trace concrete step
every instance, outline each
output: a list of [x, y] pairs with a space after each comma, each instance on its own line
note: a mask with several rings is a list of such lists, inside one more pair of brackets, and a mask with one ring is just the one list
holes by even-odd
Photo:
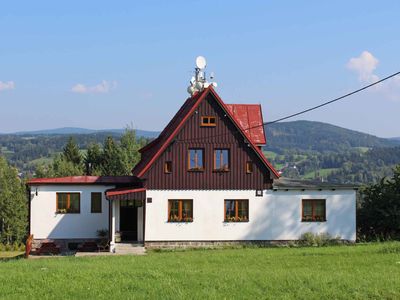
[[115, 253], [118, 254], [129, 254], [142, 255], [146, 254], [146, 250], [143, 246], [142, 244], [138, 244], [122, 243], [116, 243], [115, 246]]

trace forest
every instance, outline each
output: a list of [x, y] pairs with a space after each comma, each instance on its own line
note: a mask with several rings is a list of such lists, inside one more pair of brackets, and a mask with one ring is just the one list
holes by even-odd
[[[287, 177], [331, 182], [336, 183], [352, 183], [356, 184], [375, 183], [381, 178], [393, 174], [393, 167], [400, 162], [400, 140], [380, 138], [375, 136], [350, 130], [325, 123], [306, 121], [296, 121], [272, 124], [266, 127], [267, 145], [263, 150], [265, 154], [277, 170]], [[9, 164], [17, 168], [21, 177], [32, 177], [42, 173], [55, 163], [61, 163], [60, 156], [72, 136], [82, 158], [82, 173], [86, 167], [83, 162], [88, 152], [100, 152], [112, 141], [116, 147], [122, 149], [128, 144], [123, 138], [127, 131], [121, 130], [115, 130], [107, 132], [97, 131], [88, 133], [83, 129], [70, 134], [66, 132], [47, 131], [16, 134], [0, 135], [0, 154], [6, 158]], [[139, 135], [141, 131], [128, 130], [134, 137], [136, 147], [131, 148], [134, 152], [135, 159], [131, 163], [137, 162], [139, 158], [137, 149], [150, 141], [152, 137]], [[94, 172], [101, 173], [98, 169]]]

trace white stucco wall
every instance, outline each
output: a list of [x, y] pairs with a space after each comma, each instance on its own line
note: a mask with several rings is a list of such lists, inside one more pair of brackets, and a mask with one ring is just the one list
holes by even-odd
[[[31, 192], [32, 196], [31, 205], [31, 231], [35, 239], [43, 239], [48, 238], [52, 239], [97, 238], [97, 230], [102, 229], [108, 229], [108, 213], [109, 209], [107, 200], [105, 199], [104, 192], [107, 189], [113, 188], [113, 186], [90, 185], [42, 185], [38, 186], [31, 186]], [[81, 194], [80, 205], [80, 214], [56, 214], [56, 192], [76, 192]], [[91, 192], [102, 192], [102, 213], [91, 213]], [[37, 187], [38, 195], [34, 195]]]
[[[264, 197], [255, 197], [255, 191], [196, 191], [148, 190], [146, 197], [152, 198], [152, 203], [146, 203], [146, 216], [145, 237], [146, 241], [174, 241], [247, 240], [292, 240], [299, 239], [301, 235], [306, 232], [320, 233], [324, 232], [335, 236], [340, 235], [342, 239], [354, 241], [356, 237], [356, 194], [354, 190], [292, 191], [264, 191]], [[193, 223], [168, 223], [168, 199], [193, 199]], [[224, 199], [249, 199], [249, 222], [237, 223], [224, 223]], [[326, 199], [326, 222], [301, 222], [301, 209], [302, 199]]]

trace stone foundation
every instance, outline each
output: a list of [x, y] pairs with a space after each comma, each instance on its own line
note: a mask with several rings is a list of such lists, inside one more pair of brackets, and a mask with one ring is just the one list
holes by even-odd
[[78, 247], [77, 246], [82, 244], [85, 242], [93, 241], [100, 242], [100, 239], [93, 238], [91, 239], [34, 239], [32, 243], [32, 249], [36, 249], [40, 248], [41, 244], [47, 242], [52, 242], [56, 244], [56, 245], [60, 247], [60, 251], [63, 252], [75, 251], [76, 250], [74, 246]]
[[[173, 249], [180, 248], [184, 249], [191, 248], [211, 248], [209, 249], [217, 248], [249, 246], [260, 247], [266, 247], [289, 246], [297, 244], [301, 241], [299, 240], [244, 240], [240, 241], [146, 241], [144, 244], [145, 248], [150, 250], [153, 249]], [[346, 244], [351, 244], [356, 242], [345, 240], [340, 240], [341, 243]]]
[[290, 243], [294, 243], [296, 241], [291, 241], [275, 240], [271, 241], [261, 240], [245, 240], [243, 241], [146, 241], [144, 244], [147, 249], [159, 249], [190, 248], [221, 248], [228, 247], [251, 246], [264, 247], [279, 246], [286, 245]]

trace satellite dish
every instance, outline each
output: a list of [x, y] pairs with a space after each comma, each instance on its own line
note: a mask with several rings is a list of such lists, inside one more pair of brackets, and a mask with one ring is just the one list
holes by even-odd
[[206, 66], [206, 59], [202, 56], [198, 56], [196, 59], [196, 66], [200, 69], [204, 69]]

